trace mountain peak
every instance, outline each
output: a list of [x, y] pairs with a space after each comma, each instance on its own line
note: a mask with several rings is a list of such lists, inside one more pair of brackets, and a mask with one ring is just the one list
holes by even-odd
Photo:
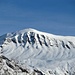
[[26, 33], [32, 32], [37, 33], [41, 32], [37, 30], [32, 28], [26, 28], [28, 29], [24, 29], [16, 32], [19, 33], [25, 33], [28, 32]]
[[30, 28], [26, 28], [28, 29], [24, 29], [19, 31], [20, 33], [31, 32], [37, 32], [37, 30]]
[[31, 33], [40, 34], [40, 35], [51, 36], [51, 37], [55, 36], [55, 35], [48, 33], [44, 32], [31, 28], [26, 28], [28, 29], [24, 29], [16, 32], [16, 34], [22, 34], [29, 33], [27, 34]]

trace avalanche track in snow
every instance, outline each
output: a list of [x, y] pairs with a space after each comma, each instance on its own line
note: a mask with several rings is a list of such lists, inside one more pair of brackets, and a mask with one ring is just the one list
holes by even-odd
[[60, 36], [47, 33], [38, 31], [34, 29], [28, 28], [30, 29], [26, 29], [12, 33], [8, 33], [2, 36], [0, 36], [0, 56], [4, 56], [10, 60], [15, 60], [19, 66], [25, 69], [26, 67], [29, 71], [29, 75], [33, 72], [33, 69], [37, 74], [38, 75], [45, 75], [43, 74], [48, 75], [75, 75], [75, 62], [74, 64], [75, 60], [75, 37], [69, 36]]

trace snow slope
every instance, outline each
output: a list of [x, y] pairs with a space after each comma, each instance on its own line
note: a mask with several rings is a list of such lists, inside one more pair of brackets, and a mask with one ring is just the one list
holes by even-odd
[[39, 72], [39, 73], [36, 74], [39, 75], [40, 72], [40, 74], [40, 75], [44, 75], [42, 74], [49, 75], [75, 75], [75, 62], [74, 64], [75, 60], [75, 37], [69, 36], [60, 36], [47, 33], [38, 31], [34, 29], [28, 28], [30, 29], [26, 29], [12, 33], [8, 33], [2, 36], [0, 36], [0, 56], [4, 56], [10, 60], [15, 60], [15, 63], [16, 61], [18, 65], [24, 69], [26, 69], [27, 67], [29, 74], [30, 74], [35, 71], [35, 72]]

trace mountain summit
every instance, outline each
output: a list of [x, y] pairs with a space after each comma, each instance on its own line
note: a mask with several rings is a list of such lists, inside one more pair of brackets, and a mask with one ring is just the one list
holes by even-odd
[[[33, 29], [29, 28], [30, 29], [26, 29], [12, 33], [8, 33], [2, 36], [0, 36], [0, 54], [1, 58], [5, 61], [4, 63], [7, 63], [7, 60], [9, 65], [14, 65], [10, 63], [12, 63], [12, 60], [14, 60], [14, 62], [17, 66], [18, 63], [18, 67], [21, 71], [23, 67], [24, 71], [26, 68], [27, 70], [28, 75], [34, 75], [33, 72], [38, 75], [40, 74], [41, 75], [74, 75], [75, 73], [75, 63], [74, 65], [75, 59], [75, 37], [69, 36], [60, 36], [47, 33], [38, 31], [38, 30]], [[15, 71], [12, 67], [10, 68], [14, 71]], [[16, 68], [15, 64], [14, 67]], [[5, 56], [5, 60], [4, 58]]]

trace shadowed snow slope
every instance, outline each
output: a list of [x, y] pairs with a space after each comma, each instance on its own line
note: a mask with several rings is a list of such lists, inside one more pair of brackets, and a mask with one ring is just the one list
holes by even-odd
[[0, 55], [2, 55], [6, 57], [11, 60], [15, 60], [21, 67], [29, 69], [29, 73], [32, 73], [33, 71], [38, 72], [39, 70], [40, 74], [41, 75], [43, 74], [48, 75], [74, 75], [75, 73], [75, 62], [74, 64], [75, 60], [75, 37], [69, 36], [59, 36], [43, 32], [38, 31], [34, 29], [28, 28], [30, 29], [26, 29], [19, 31], [18, 31], [14, 33], [9, 33], [2, 36], [0, 36]]

